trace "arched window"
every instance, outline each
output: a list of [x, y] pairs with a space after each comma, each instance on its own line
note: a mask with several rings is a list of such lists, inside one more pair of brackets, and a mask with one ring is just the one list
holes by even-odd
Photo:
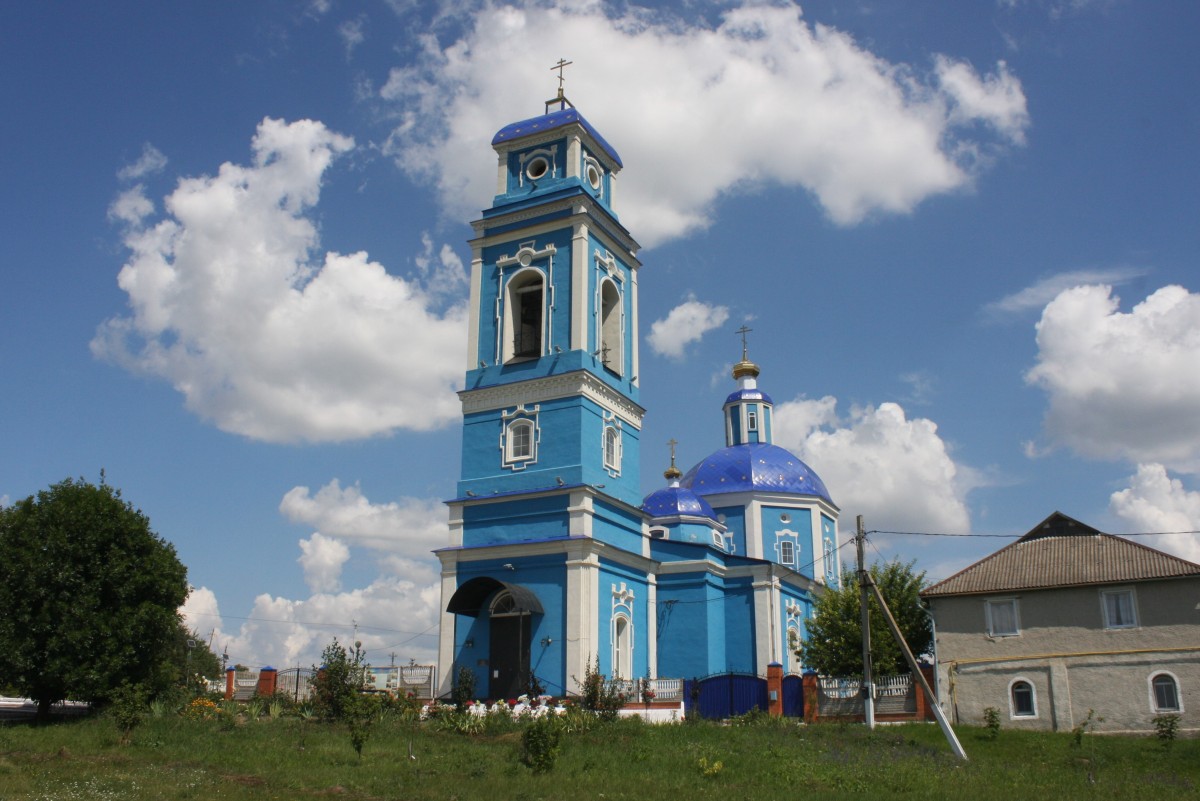
[[539, 357], [543, 354], [544, 333], [543, 328], [545, 297], [544, 277], [539, 270], [531, 268], [520, 271], [509, 280], [507, 287], [504, 347], [504, 362]]
[[1160, 673], [1153, 676], [1151, 680], [1153, 711], [1160, 713], [1165, 712], [1182, 712], [1178, 685], [1176, 679], [1170, 673]]
[[606, 426], [604, 432], [604, 440], [603, 444], [604, 452], [604, 465], [608, 470], [619, 472], [621, 467], [621, 446], [620, 433], [615, 426]]
[[1024, 717], [1037, 717], [1035, 692], [1031, 683], [1023, 679], [1017, 679], [1010, 686], [1011, 716], [1015, 718]]
[[623, 357], [621, 327], [621, 296], [613, 280], [606, 279], [601, 283], [600, 331], [599, 353], [602, 365], [607, 369], [620, 375], [623, 371]]
[[536, 429], [534, 420], [527, 418], [517, 418], [506, 425], [504, 432], [504, 464], [519, 469], [528, 463], [536, 462]]
[[613, 648], [612, 661], [614, 678], [620, 678], [627, 679], [632, 678], [632, 661], [631, 624], [628, 618], [622, 614], [614, 617], [613, 638]]

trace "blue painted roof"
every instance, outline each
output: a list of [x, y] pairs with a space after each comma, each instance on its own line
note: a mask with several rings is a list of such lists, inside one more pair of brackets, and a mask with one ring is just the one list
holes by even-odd
[[728, 396], [725, 402], [727, 404], [742, 401], [761, 401], [773, 405], [773, 401], [769, 395], [761, 390], [757, 389], [739, 389]]
[[681, 486], [662, 488], [645, 497], [641, 508], [653, 518], [661, 518], [679, 516], [688, 516], [705, 517], [715, 521], [716, 514], [709, 504], [687, 488]]
[[816, 496], [833, 503], [823, 482], [813, 470], [797, 457], [781, 447], [764, 443], [748, 443], [725, 448], [711, 455], [693, 467], [682, 479], [680, 486], [690, 488], [698, 497], [721, 493], [759, 491]]
[[491, 142], [493, 146], [507, 141], [576, 123], [582, 126], [596, 142], [619, 167], [623, 167], [623, 163], [615, 150], [607, 142], [575, 108], [567, 108], [536, 117], [509, 124], [498, 131]]

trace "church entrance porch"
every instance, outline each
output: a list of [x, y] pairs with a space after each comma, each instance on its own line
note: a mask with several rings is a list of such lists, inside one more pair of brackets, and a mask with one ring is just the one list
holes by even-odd
[[498, 611], [498, 607], [502, 607], [511, 603], [511, 595], [502, 593], [493, 604], [490, 621], [489, 650], [490, 682], [488, 694], [494, 697], [508, 699], [517, 697], [529, 691], [529, 676], [531, 633], [531, 615], [527, 612]]
[[480, 619], [473, 626], [460, 624], [458, 643], [455, 648], [456, 662], [462, 664], [471, 642], [463, 640], [472, 628], [478, 638], [483, 632], [480, 627], [487, 626], [487, 661], [464, 660], [476, 670], [480, 696], [498, 699], [515, 698], [528, 692], [530, 687], [532, 634], [537, 622], [544, 613], [542, 605], [534, 592], [527, 587], [485, 576], [465, 581], [455, 592], [446, 607], [446, 612]]

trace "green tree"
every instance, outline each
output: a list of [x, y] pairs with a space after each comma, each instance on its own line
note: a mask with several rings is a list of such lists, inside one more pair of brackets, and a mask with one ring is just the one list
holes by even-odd
[[[843, 574], [841, 588], [826, 590], [816, 601], [814, 618], [808, 622], [806, 638], [797, 651], [805, 667], [824, 675], [841, 676], [863, 674], [859, 583], [857, 571], [848, 570]], [[914, 573], [913, 562], [903, 563], [895, 560], [870, 566], [869, 570], [915, 657], [930, 653], [932, 646], [931, 623], [919, 594], [926, 584], [924, 572]], [[890, 632], [876, 600], [872, 595], [869, 600], [873, 673], [877, 675], [907, 673], [908, 669], [901, 651]]]
[[201, 692], [204, 688], [203, 679], [215, 679], [224, 678], [220, 659], [212, 651], [206, 641], [180, 621], [172, 639], [168, 655], [169, 667], [172, 674], [172, 683], [195, 692]]
[[352, 650], [348, 650], [335, 639], [322, 651], [322, 665], [318, 668], [314, 667], [314, 677], [311, 682], [312, 697], [315, 709], [323, 717], [337, 721], [345, 721], [355, 709], [355, 701], [365, 687], [365, 673], [368, 667], [360, 642], [355, 642]]
[[105, 702], [123, 684], [140, 685], [151, 691], [163, 689], [171, 682], [169, 650], [181, 624], [177, 610], [187, 596], [186, 568], [178, 560], [174, 548], [151, 530], [148, 518], [121, 498], [120, 492], [102, 482], [99, 486], [69, 479], [0, 510], [0, 675], [4, 682], [37, 702], [39, 719], [47, 718], [51, 704], [66, 699]]

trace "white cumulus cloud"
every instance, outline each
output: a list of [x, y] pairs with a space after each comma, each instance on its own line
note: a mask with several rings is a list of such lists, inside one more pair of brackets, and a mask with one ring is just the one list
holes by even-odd
[[1069, 271], [1046, 277], [1029, 286], [986, 305], [983, 310], [995, 314], [1016, 314], [1036, 309], [1040, 310], [1065, 290], [1084, 285], [1101, 284], [1115, 286], [1145, 274], [1145, 270], [1128, 267]]
[[[436, 500], [411, 498], [389, 503], [372, 503], [357, 486], [344, 487], [335, 479], [314, 493], [306, 487], [295, 487], [282, 498], [279, 510], [289, 521], [318, 530], [299, 542], [299, 562], [312, 595], [306, 598], [289, 598], [263, 593], [256, 597], [253, 608], [238, 628], [224, 628], [215, 595], [206, 588], [194, 589], [181, 611], [190, 625], [205, 632], [216, 629], [216, 646], [228, 647], [231, 659], [248, 665], [311, 666], [319, 661], [321, 651], [335, 635], [345, 644], [357, 635], [373, 664], [384, 664], [393, 649], [403, 660], [414, 659], [425, 665], [436, 660], [440, 596], [439, 563], [431, 552], [449, 542], [446, 507]], [[379, 574], [363, 588], [341, 588], [341, 570], [356, 548], [366, 548], [374, 557]]]
[[729, 316], [728, 307], [701, 302], [689, 295], [685, 301], [671, 310], [665, 318], [653, 322], [647, 340], [653, 350], [658, 354], [677, 359], [683, 358], [687, 345], [700, 340], [704, 334], [724, 324]]
[[[469, 4], [460, 37], [444, 44], [427, 35], [417, 63], [393, 69], [379, 96], [395, 106], [400, 119], [387, 145], [402, 169], [435, 185], [447, 214], [456, 220], [475, 213], [494, 194], [494, 156], [480, 145], [521, 113], [536, 117], [552, 87], [546, 68], [568, 50], [573, 62], [566, 95], [617, 149], [631, 169], [619, 177], [616, 202], [623, 220], [648, 247], [710, 224], [714, 204], [726, 193], [777, 184], [802, 189], [838, 224], [849, 225], [875, 213], [907, 213], [926, 197], [967, 187], [988, 156], [1022, 141], [1029, 122], [1021, 84], [1002, 62], [987, 74], [960, 60], [934, 56], [927, 65], [892, 64], [836, 28], [806, 22], [798, 7], [747, 2], [724, 11], [717, 23], [688, 22], [635, 6], [618, 8], [595, 2], [552, 4]], [[646, 79], [647, 65], [670, 79]]]
[[1077, 287], [1062, 292], [1046, 307], [1037, 326], [1038, 363], [1025, 374], [1027, 382], [1044, 390], [1050, 398], [1044, 427], [1051, 442], [1064, 444], [1086, 457], [1124, 459], [1139, 463], [1159, 463], [1181, 472], [1200, 472], [1200, 325], [1200, 297], [1179, 286], [1164, 286], [1126, 312], [1119, 311], [1119, 300], [1107, 285]]
[[268, 441], [339, 441], [387, 433], [397, 428], [428, 429], [457, 420], [458, 406], [453, 390], [461, 371], [467, 312], [461, 300], [442, 312], [421, 282], [393, 276], [364, 253], [316, 255], [318, 230], [307, 214], [318, 201], [322, 177], [335, 158], [353, 148], [353, 141], [314, 121], [285, 122], [266, 118], [256, 130], [252, 166], [224, 163], [216, 175], [183, 179], [165, 201], [167, 216], [155, 223], [133, 200], [119, 201], [118, 217], [129, 224], [123, 240], [131, 255], [117, 278], [128, 297], [132, 314], [105, 321], [92, 342], [93, 353], [132, 370], [169, 380], [184, 397], [188, 408], [226, 431]]
[[300, 540], [301, 555], [297, 560], [303, 569], [306, 583], [313, 592], [329, 592], [339, 589], [342, 567], [350, 557], [350, 549], [343, 543], [335, 538], [323, 536], [320, 532], [314, 532], [309, 539]]
[[775, 441], [801, 458], [820, 475], [846, 521], [863, 514], [869, 528], [905, 531], [964, 533], [970, 531], [970, 518], [964, 497], [977, 479], [974, 470], [955, 463], [932, 421], [922, 418], [908, 419], [901, 405], [888, 402], [875, 407], [854, 407], [844, 421], [836, 414], [837, 399], [829, 396], [816, 400], [800, 398], [777, 405], [774, 416]]
[[168, 162], [167, 157], [150, 143], [145, 143], [141, 155], [137, 161], [122, 168], [118, 173], [118, 177], [122, 180], [136, 180], [163, 170]]
[[1200, 535], [1191, 532], [1200, 531], [1200, 492], [1187, 490], [1179, 479], [1171, 478], [1163, 464], [1138, 464], [1137, 473], [1129, 478], [1130, 486], [1111, 495], [1109, 506], [1110, 511], [1128, 524], [1130, 530], [1138, 532], [1170, 532], [1145, 541], [1150, 545], [1195, 562], [1200, 562]]

